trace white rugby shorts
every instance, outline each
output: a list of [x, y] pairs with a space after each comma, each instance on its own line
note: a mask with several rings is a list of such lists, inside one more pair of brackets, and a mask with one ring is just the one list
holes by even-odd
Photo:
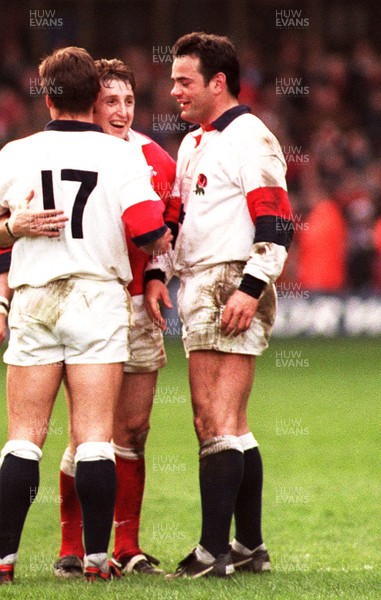
[[231, 262], [204, 268], [200, 267], [189, 269], [181, 273], [178, 297], [178, 311], [183, 324], [183, 341], [186, 354], [189, 357], [189, 352], [197, 350], [214, 350], [229, 353], [259, 355], [267, 348], [276, 314], [276, 293], [274, 284], [267, 286], [260, 297], [258, 309], [248, 330], [235, 337], [231, 334], [225, 336], [221, 329], [221, 319], [227, 300], [240, 285], [245, 262]]
[[129, 373], [136, 373], [153, 372], [165, 366], [167, 361], [164, 346], [163, 335], [160, 329], [151, 320], [144, 305], [144, 295], [136, 295], [132, 296], [133, 316], [132, 326], [129, 331], [128, 340], [130, 355], [129, 359], [124, 366], [124, 372]]
[[53, 281], [44, 286], [39, 287], [23, 286], [16, 289], [13, 297], [9, 319], [10, 338], [8, 347], [4, 355], [4, 361], [9, 364], [24, 366], [44, 365], [62, 361], [68, 364], [103, 364], [127, 361], [129, 357], [128, 346], [128, 332], [131, 315], [130, 298], [123, 285], [117, 281], [99, 281], [72, 277]]

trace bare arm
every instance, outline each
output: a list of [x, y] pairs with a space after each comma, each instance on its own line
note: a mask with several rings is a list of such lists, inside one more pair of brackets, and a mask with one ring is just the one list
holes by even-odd
[[[0, 248], [6, 248], [12, 246], [17, 239], [22, 236], [33, 237], [43, 236], [46, 237], [58, 237], [68, 218], [64, 215], [64, 211], [56, 209], [43, 211], [34, 212], [26, 208], [24, 209], [18, 209], [13, 212], [11, 216], [4, 216], [0, 217]], [[32, 199], [34, 193], [32, 190], [25, 200], [28, 202]]]

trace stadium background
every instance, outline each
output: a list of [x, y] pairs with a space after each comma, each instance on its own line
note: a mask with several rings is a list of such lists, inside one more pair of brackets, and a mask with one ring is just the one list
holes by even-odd
[[[166, 582], [129, 582], [131, 597], [152, 600], [185, 598], [252, 598], [280, 599], [377, 598], [376, 516], [380, 508], [377, 450], [380, 395], [381, 272], [381, 4], [370, 1], [303, 0], [74, 0], [70, 1], [18, 0], [12, 3], [0, 0], [0, 148], [8, 141], [40, 130], [48, 120], [36, 69], [39, 59], [59, 45], [84, 45], [97, 58], [119, 56], [133, 67], [137, 80], [137, 103], [134, 127], [159, 141], [173, 157], [187, 128], [170, 96], [171, 45], [182, 34], [195, 29], [229, 35], [236, 44], [242, 65], [242, 102], [247, 103], [278, 137], [288, 164], [288, 184], [295, 216], [296, 236], [284, 275], [278, 283], [279, 312], [273, 343], [259, 362], [251, 413], [266, 465], [265, 497], [265, 535], [273, 557], [274, 574], [257, 582], [245, 577], [226, 588], [221, 582], [179, 582], [169, 590]], [[197, 449], [192, 427], [186, 364], [178, 338], [180, 326], [176, 311], [167, 314], [169, 363], [159, 378], [148, 450], [147, 487], [142, 528], [143, 544], [170, 568], [189, 550], [198, 530]], [[57, 480], [60, 457], [66, 444], [66, 412], [62, 394], [54, 411], [44, 452], [39, 500], [33, 505], [22, 543], [19, 568], [20, 582], [11, 590], [4, 590], [4, 598], [97, 598], [105, 595], [101, 590], [84, 591], [69, 582], [54, 582], [51, 569], [59, 544]], [[108, 598], [125, 597], [126, 587], [108, 589]], [[6, 419], [0, 421], [1, 444], [6, 437]], [[4, 368], [0, 372], [4, 411]]]

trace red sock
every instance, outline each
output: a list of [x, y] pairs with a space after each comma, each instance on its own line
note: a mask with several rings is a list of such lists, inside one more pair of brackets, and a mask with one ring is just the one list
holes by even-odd
[[132, 556], [141, 553], [138, 540], [141, 508], [144, 490], [145, 476], [145, 461], [144, 457], [136, 459], [126, 459], [116, 455], [117, 492], [114, 517], [115, 532], [114, 553], [115, 559], [120, 559], [123, 555]]
[[84, 555], [84, 551], [82, 539], [82, 517], [80, 503], [75, 490], [74, 478], [60, 470], [60, 488], [61, 502], [60, 507], [61, 529], [61, 542], [60, 557], [70, 555], [74, 555], [78, 556], [82, 559]]

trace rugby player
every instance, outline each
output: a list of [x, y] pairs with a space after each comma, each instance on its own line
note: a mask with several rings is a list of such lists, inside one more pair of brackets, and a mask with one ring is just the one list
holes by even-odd
[[[10, 339], [4, 358], [7, 363], [8, 439], [1, 453], [0, 486], [0, 583], [12, 582], [24, 520], [39, 487], [39, 463], [53, 405], [64, 371], [70, 398], [71, 435], [75, 442], [76, 488], [82, 509], [85, 551], [84, 566], [86, 580], [107, 579], [113, 577], [106, 558], [112, 523], [116, 490], [115, 457], [110, 441], [112, 433], [112, 410], [121, 389], [124, 362], [129, 358], [128, 345], [129, 298], [125, 288], [131, 278], [125, 235], [125, 226], [132, 240], [147, 253], [168, 251], [172, 237], [163, 220], [164, 205], [152, 189], [147, 165], [136, 148], [103, 133], [92, 121], [93, 106], [100, 91], [99, 77], [94, 61], [83, 48], [69, 47], [57, 50], [40, 64], [39, 73], [46, 89], [46, 102], [52, 119], [43, 132], [7, 144], [0, 153], [0, 206], [3, 213], [10, 211], [11, 217], [0, 224], [0, 246], [13, 245], [9, 282], [14, 293], [9, 321]], [[18, 211], [19, 198], [27, 195], [30, 190], [35, 190], [29, 205], [31, 209], [59, 211], [53, 218], [59, 221], [61, 210], [69, 220], [67, 226], [62, 229], [45, 225], [47, 234], [35, 238], [30, 226], [20, 227], [20, 217], [26, 214], [25, 208]]]
[[[182, 225], [175, 245], [174, 268], [180, 279], [178, 306], [183, 325], [183, 341], [189, 360], [189, 374], [195, 426], [200, 446], [200, 483], [202, 514], [202, 528], [199, 544], [179, 565], [172, 577], [231, 576], [236, 569], [254, 572], [270, 570], [270, 558], [262, 538], [261, 513], [263, 471], [259, 448], [247, 421], [247, 406], [253, 383], [255, 360], [267, 347], [276, 312], [275, 282], [283, 268], [292, 236], [293, 228], [285, 178], [286, 164], [278, 142], [265, 125], [237, 100], [240, 89], [238, 58], [229, 38], [195, 32], [182, 37], [173, 45], [172, 88], [171, 94], [179, 103], [182, 119], [198, 125], [183, 140], [178, 153], [176, 182], [173, 195], [178, 198], [178, 214]], [[155, 272], [146, 287], [147, 306], [153, 320], [165, 328], [158, 301], [166, 296], [166, 289]], [[229, 535], [233, 514], [235, 518], [235, 537], [229, 545]]]
[[[143, 292], [143, 275], [149, 256], [134, 245], [127, 233], [127, 241], [133, 279], [128, 288], [132, 298], [134, 321], [129, 333], [130, 358], [124, 365], [122, 388], [115, 407], [112, 443], [116, 460], [117, 490], [114, 519], [115, 539], [112, 561], [121, 571], [156, 575], [163, 574], [162, 570], [157, 568], [159, 561], [141, 550], [138, 539], [140, 518], [145, 479], [145, 464], [144, 453], [158, 372], [166, 363], [162, 332], [152, 324], [144, 305]], [[105, 133], [119, 137], [136, 147], [152, 170], [152, 183], [154, 189], [168, 207], [165, 216], [166, 224], [171, 208], [169, 200], [175, 177], [175, 161], [153, 140], [131, 129], [134, 113], [136, 84], [134, 75], [130, 68], [119, 59], [108, 60], [103, 59], [96, 61], [101, 83], [101, 91], [94, 108], [94, 122], [101, 126]], [[60, 506], [62, 539], [59, 559], [55, 565], [56, 576], [70, 577], [82, 574], [83, 553], [81, 512], [74, 485], [75, 464], [73, 442], [65, 451], [61, 464], [60, 477], [61, 502]]]

